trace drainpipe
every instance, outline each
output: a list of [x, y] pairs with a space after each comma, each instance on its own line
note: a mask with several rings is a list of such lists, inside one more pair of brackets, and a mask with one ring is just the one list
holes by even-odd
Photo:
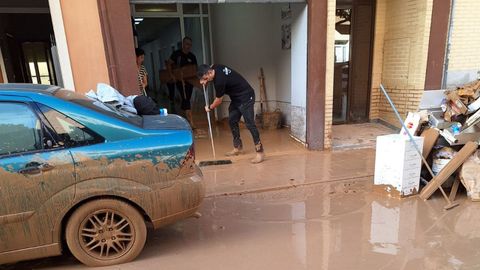
[[456, 0], [451, 0], [451, 9], [449, 21], [449, 25], [447, 41], [447, 46], [444, 64], [444, 68], [442, 84], [442, 89], [445, 89], [447, 86], [447, 80], [448, 70], [450, 51], [451, 45], [451, 41], [453, 26], [454, 18], [455, 4]]

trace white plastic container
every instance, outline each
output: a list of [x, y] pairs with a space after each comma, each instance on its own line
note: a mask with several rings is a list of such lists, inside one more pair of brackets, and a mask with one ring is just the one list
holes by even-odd
[[[422, 164], [421, 156], [417, 152], [412, 142], [410, 142], [409, 138], [398, 134], [391, 134], [377, 137], [374, 185], [379, 186], [383, 186], [386, 191], [401, 197], [409, 196], [418, 193], [420, 180], [420, 175]], [[413, 137], [420, 151], [423, 149], [423, 137]]]

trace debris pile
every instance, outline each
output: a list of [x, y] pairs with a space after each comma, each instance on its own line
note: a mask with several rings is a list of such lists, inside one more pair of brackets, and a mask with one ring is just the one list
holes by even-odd
[[443, 113], [443, 121], [438, 118], [438, 114], [431, 114], [432, 121], [430, 122], [432, 126], [443, 130], [443, 136], [453, 145], [462, 145], [469, 141], [475, 141], [479, 138], [477, 133], [480, 129], [476, 126], [480, 121], [480, 80], [477, 80], [456, 89], [445, 91], [445, 99], [442, 100], [441, 109]]
[[[442, 96], [437, 98], [432, 102], [436, 106], [431, 106], [426, 110], [415, 112], [409, 112], [406, 119], [402, 124], [403, 127], [399, 135], [402, 136], [412, 144], [415, 144], [413, 138], [424, 138], [421, 144], [413, 146], [420, 149], [417, 156], [411, 155], [411, 159], [421, 160], [423, 163], [420, 180], [425, 186], [420, 190], [419, 195], [422, 199], [428, 199], [436, 190], [440, 190], [448, 203], [448, 209], [458, 205], [453, 202], [460, 182], [466, 187], [468, 196], [474, 201], [480, 201], [480, 151], [476, 152], [480, 141], [480, 79], [457, 88], [444, 91]], [[382, 85], [381, 87], [394, 110], [397, 114], [398, 112]], [[450, 197], [445, 193], [444, 188], [451, 188]], [[377, 149], [377, 153], [382, 150]]]

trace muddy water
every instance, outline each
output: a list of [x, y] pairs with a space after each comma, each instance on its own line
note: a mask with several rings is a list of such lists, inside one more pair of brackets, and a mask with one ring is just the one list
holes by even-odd
[[[415, 197], [400, 200], [372, 193], [370, 181], [354, 181], [356, 180], [321, 184], [271, 192], [253, 193], [244, 195], [210, 198], [204, 202], [201, 219], [190, 219], [152, 233], [148, 239], [146, 248], [137, 260], [128, 264], [102, 269], [390, 269], [480, 269], [480, 204], [463, 199], [460, 206], [447, 212], [442, 209], [444, 202], [439, 196], [425, 202]], [[12, 269], [84, 269], [69, 255], [40, 261], [17, 264]]]

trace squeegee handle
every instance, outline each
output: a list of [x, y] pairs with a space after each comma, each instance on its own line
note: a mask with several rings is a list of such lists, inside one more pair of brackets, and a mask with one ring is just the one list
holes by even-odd
[[[210, 114], [209, 112], [205, 112], [207, 113], [207, 117], [209, 128], [209, 132], [211, 143], [213, 154], [214, 160], [216, 157], [216, 153], [213, 138], [212, 128], [211, 123]], [[209, 104], [207, 93], [205, 86], [206, 85], [202, 85], [203, 87], [204, 96], [205, 102], [205, 106], [208, 106]]]
[[383, 93], [388, 101], [394, 112], [398, 120], [407, 134], [408, 134], [410, 140], [414, 146], [417, 152], [420, 156], [421, 157], [423, 162], [430, 174], [431, 174], [432, 178], [435, 176], [428, 163], [423, 156], [421, 152], [412, 135], [405, 125], [399, 113], [385, 89], [383, 85], [384, 84], [380, 84], [380, 87]]

